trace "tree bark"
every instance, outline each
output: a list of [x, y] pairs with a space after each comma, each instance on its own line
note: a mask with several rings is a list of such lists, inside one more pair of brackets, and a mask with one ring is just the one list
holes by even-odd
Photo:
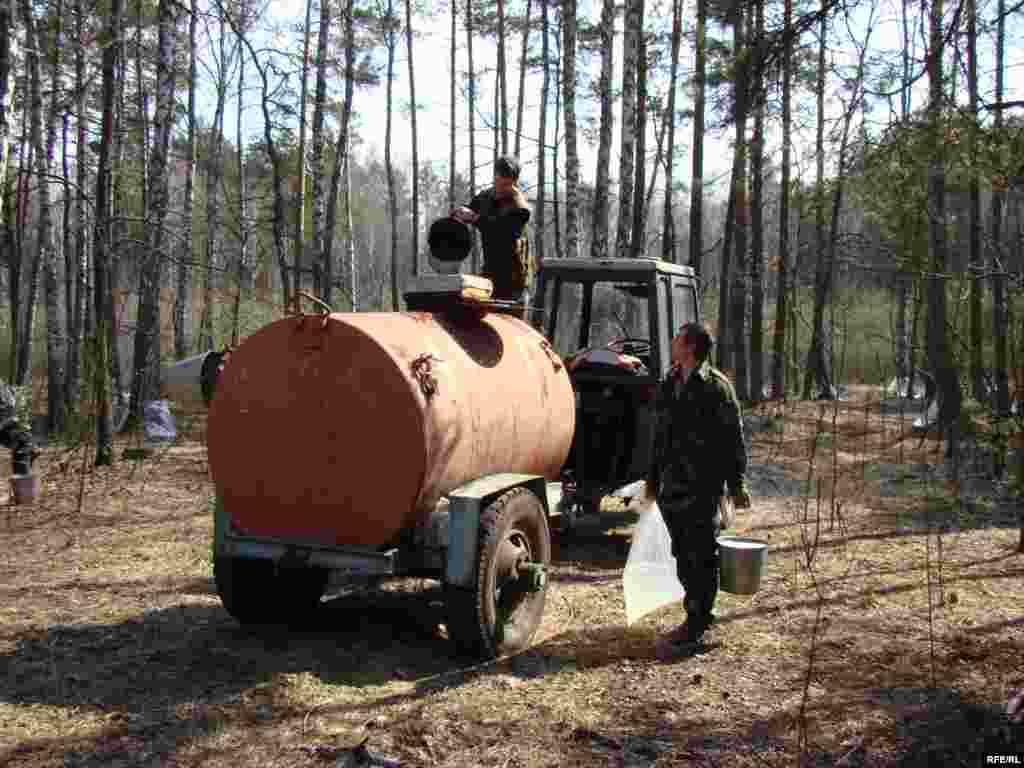
[[182, 236], [177, 263], [177, 283], [174, 308], [175, 356], [179, 360], [187, 357], [192, 348], [192, 279], [195, 182], [197, 153], [196, 126], [196, 51], [198, 19], [199, 15], [193, 0], [189, 10], [189, 57], [186, 173], [183, 206]]
[[690, 206], [689, 263], [694, 270], [698, 279], [698, 283], [703, 288], [703, 175], [703, 144], [705, 116], [706, 30], [707, 12], [707, 0], [696, 0], [697, 14], [695, 34], [694, 97], [694, 117]]
[[525, 87], [527, 64], [529, 49], [529, 35], [531, 27], [532, 0], [527, 0], [523, 24], [522, 46], [520, 59], [518, 93], [515, 136], [514, 153], [516, 157], [520, 157], [523, 128], [523, 121], [525, 101]]
[[[467, 105], [469, 140], [469, 166], [470, 195], [475, 194], [477, 189], [476, 180], [476, 111], [477, 107], [476, 92], [476, 79], [473, 49], [474, 31], [473, 6], [473, 0], [466, 0], [465, 10], [467, 57], [467, 88], [468, 92]], [[471, 268], [473, 273], [479, 273], [481, 266], [481, 251], [479, 238], [474, 238], [474, 243]]]
[[83, 40], [84, 28], [84, 10], [81, 0], [75, 0], [75, 32], [78, 43], [75, 47], [76, 174], [76, 190], [74, 196], [74, 204], [76, 228], [74, 238], [74, 301], [68, 333], [69, 342], [68, 347], [67, 400], [69, 409], [78, 409], [82, 394], [81, 380], [83, 332], [87, 330], [85, 319], [85, 308], [89, 305], [88, 294], [88, 219], [86, 209], [86, 189], [88, 182], [88, 169], [85, 76], [85, 60]]
[[144, 263], [140, 272], [139, 310], [134, 349], [134, 367], [130, 418], [136, 422], [141, 419], [143, 402], [160, 398], [160, 368], [161, 354], [160, 321], [161, 316], [160, 295], [163, 274], [165, 238], [164, 230], [168, 204], [168, 157], [174, 118], [176, 27], [177, 4], [172, 0], [160, 0], [157, 69], [157, 89], [154, 122], [154, 139], [148, 184], [147, 239]]
[[981, 210], [980, 187], [978, 172], [978, 121], [977, 42], [977, 0], [966, 0], [969, 111], [971, 119], [969, 146], [971, 171], [969, 175], [969, 224], [970, 330], [970, 372], [974, 399], [984, 403], [986, 386], [983, 364], [983, 336], [982, 305], [984, 261], [981, 240]]
[[504, 0], [496, 0], [497, 16], [497, 81], [496, 98], [498, 102], [496, 113], [495, 126], [499, 133], [500, 142], [495, 142], [496, 154], [500, 145], [500, 154], [508, 154], [508, 109], [507, 86], [507, 67], [505, 45], [505, 7]]
[[638, 58], [642, 31], [642, 0], [627, 0], [624, 33], [624, 53], [622, 77], [622, 97], [621, 102], [622, 128], [620, 144], [619, 191], [619, 211], [615, 255], [619, 256], [629, 254], [632, 229], [633, 199], [635, 176], [635, 151], [637, 124], [636, 119], [636, 97]]
[[817, 253], [812, 333], [804, 384], [804, 398], [818, 397], [830, 399], [835, 395], [831, 378], [831, 356], [826, 353], [830, 345], [825, 333], [831, 334], [835, 329], [825, 330], [824, 314], [830, 295], [830, 281], [832, 270], [826, 236], [825, 210], [824, 142], [826, 62], [827, 23], [823, 13], [819, 28], [818, 68], [816, 87], [817, 111], [815, 205], [815, 226]]
[[333, 277], [329, 263], [330, 249], [325, 239], [324, 214], [325, 210], [323, 174], [324, 121], [326, 108], [328, 44], [331, 16], [331, 0], [319, 0], [321, 9], [316, 58], [316, 80], [313, 110], [313, 120], [311, 140], [312, 148], [310, 161], [312, 182], [312, 257], [314, 264], [314, 292], [323, 299], [328, 291], [327, 284]]
[[[772, 399], [786, 399], [786, 383], [785, 347], [789, 306], [789, 283], [788, 279], [790, 219], [792, 131], [792, 67], [793, 49], [799, 42], [794, 40], [783, 52], [782, 71], [782, 145], [779, 222], [779, 249], [778, 253], [776, 313], [774, 323], [772, 362]], [[792, 22], [792, 0], [785, 0], [783, 26], [788, 29]]]
[[[342, 11], [345, 46], [345, 93], [339, 123], [338, 135], [335, 147], [335, 160], [330, 182], [327, 209], [327, 219], [324, 236], [325, 258], [327, 277], [323, 300], [330, 305], [333, 300], [333, 254], [336, 226], [338, 199], [342, 170], [348, 167], [349, 136], [354, 90], [355, 66], [355, 43], [353, 33], [353, 0], [344, 0]], [[354, 248], [346, 262], [348, 266], [348, 297], [352, 311], [356, 311], [356, 296], [357, 290], [355, 274]], [[348, 192], [348, 180], [346, 175], [346, 192], [344, 199], [346, 214], [349, 218], [351, 213]], [[352, 232], [350, 222], [346, 227], [346, 241], [351, 246]]]
[[[248, 188], [244, 153], [243, 118], [245, 82], [245, 57], [240, 55], [237, 98], [236, 105], [236, 159], [238, 175], [238, 230], [239, 234], [235, 293], [232, 317], [232, 329], [230, 346], [234, 348], [238, 345], [240, 332], [240, 314], [243, 293], [246, 287], [246, 277], [250, 234], [247, 208]], [[239, 25], [243, 31], [249, 23], [247, 1], [241, 0], [239, 7], [240, 20]]]
[[[746, 29], [747, 20], [743, 11], [740, 11], [734, 25], [734, 46], [737, 59], [735, 119], [736, 126], [735, 153], [735, 200], [734, 249], [731, 272], [729, 331], [732, 335], [731, 352], [734, 374], [733, 381], [737, 396], [742, 400], [750, 399], [747, 353], [746, 308], [748, 296], [747, 273], [748, 261], [748, 229], [750, 222], [750, 206], [747, 175], [748, 153], [746, 134], [751, 74]], [[726, 333], [720, 330], [720, 337]]]
[[[110, 154], [114, 139], [116, 75], [121, 48], [120, 44], [110, 43], [103, 49], [102, 78], [102, 119], [96, 182], [94, 244], [93, 262], [94, 270], [94, 310], [97, 332], [93, 338], [95, 361], [93, 369], [97, 421], [95, 466], [111, 465], [113, 461], [113, 435], [108, 357], [110, 353], [109, 330], [112, 320], [108, 272], [110, 221], [110, 186], [111, 169]], [[106, 33], [109, 41], [117, 41], [121, 26], [122, 0], [111, 0], [110, 11]]]
[[[547, 215], [546, 207], [547, 203], [547, 107], [550, 96], [550, 69], [549, 60], [550, 36], [548, 9], [548, 0], [540, 0], [541, 15], [542, 56], [543, 77], [538, 132], [537, 206], [534, 214], [535, 250], [538, 266], [542, 269], [545, 262], [545, 235]], [[546, 297], [542, 296], [538, 298], [542, 305]]]
[[388, 200], [388, 210], [390, 222], [391, 284], [391, 307], [393, 311], [400, 311], [401, 307], [397, 226], [397, 204], [392, 154], [393, 88], [395, 54], [397, 45], [396, 38], [396, 22], [394, 14], [394, 0], [388, 0], [383, 32], [387, 51], [386, 92], [386, 126], [384, 150]]
[[643, 28], [644, 16], [644, 0], [633, 0], [637, 3], [640, 29], [637, 38], [636, 74], [637, 80], [636, 109], [636, 120], [635, 173], [633, 199], [632, 232], [630, 239], [629, 255], [635, 259], [644, 255], [646, 243], [646, 199], [644, 195], [646, 184], [645, 178], [647, 161], [646, 152], [646, 138], [648, 114], [647, 99], [647, 43]]
[[[610, 162], [614, 122], [612, 88], [612, 80], [614, 69], [614, 51], [616, 10], [614, 0], [603, 0], [601, 22], [601, 64], [599, 84], [600, 112], [599, 139], [592, 214], [593, 235], [591, 241], [591, 257], [596, 259], [608, 257], [608, 246], [610, 211]], [[545, 46], [544, 59], [548, 55]]]
[[577, 199], [579, 183], [579, 162], [577, 142], [576, 105], [576, 0], [563, 0], [563, 19], [567, 16], [569, 23], [563, 23], [563, 96], [565, 104], [566, 188], [566, 258], [579, 257], [579, 224]]
[[418, 108], [416, 96], [415, 79], [413, 33], [413, 0], [406, 0], [405, 4], [406, 20], [406, 40], [410, 97], [411, 160], [412, 164], [411, 172], [412, 192], [412, 234], [411, 273], [414, 277], [419, 274], [420, 247], [419, 243], [420, 227], [420, 200], [417, 113]]
[[669, 89], [666, 114], [664, 119], [667, 123], [667, 144], [665, 170], [665, 188], [663, 218], [662, 259], [673, 263], [677, 261], [676, 253], [677, 249], [674, 204], [674, 185], [676, 109], [676, 91], [678, 87], [678, 69], [682, 35], [682, 17], [683, 5], [682, 0], [673, 0], [673, 13], [671, 43]]
[[305, 196], [306, 162], [306, 110], [308, 85], [309, 57], [313, 0], [307, 0], [303, 44], [303, 62], [301, 78], [299, 108], [299, 127], [297, 180], [292, 190], [292, 201], [295, 211], [295, 220], [293, 277], [294, 295], [285, 295], [285, 305], [291, 304], [297, 314], [300, 308], [298, 295], [303, 285], [302, 274], [305, 244]]
[[[765, 81], [762, 69], [755, 63], [753, 95], [754, 100], [754, 128], [751, 149], [751, 170], [753, 190], [751, 204], [751, 249], [750, 268], [751, 306], [750, 347], [750, 375], [749, 398], [755, 401], [763, 400], [764, 390], [764, 291], [763, 276], [764, 254], [764, 147], [765, 125]], [[755, 41], [763, 40], [765, 32], [764, 0], [755, 0]]]
[[[1008, 326], [1008, 307], [1006, 291], [1006, 264], [1002, 255], [1003, 217], [1006, 195], [1005, 185], [999, 180], [994, 185], [991, 203], [991, 233], [990, 237], [993, 303], [994, 362], [996, 385], [996, 413], [1001, 417], [1009, 416], [1010, 410], [1007, 344]], [[995, 67], [996, 82], [995, 99], [997, 104], [1002, 103], [1005, 93], [1005, 17], [1005, 0], [997, 0], [997, 15]], [[997, 110], [994, 119], [994, 132], [999, 136], [1002, 132], [1004, 124], [1003, 110]]]

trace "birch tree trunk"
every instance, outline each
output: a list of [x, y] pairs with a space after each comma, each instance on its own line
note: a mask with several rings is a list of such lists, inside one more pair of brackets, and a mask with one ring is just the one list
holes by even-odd
[[563, 23], [563, 92], [565, 105], [566, 186], [566, 258], [574, 258], [578, 256], [579, 246], [579, 224], [577, 199], [579, 182], [579, 161], [577, 144], [576, 105], [576, 0], [563, 0], [563, 18], [568, 18], [568, 23]]
[[450, 108], [449, 113], [449, 158], [448, 163], [449, 169], [448, 192], [447, 202], [449, 210], [456, 208], [456, 200], [455, 189], [457, 173], [457, 157], [456, 144], [457, 122], [457, 102], [456, 79], [457, 64], [458, 4], [452, 0], [450, 7], [450, 13], [451, 25], [450, 29], [449, 66], [450, 70], [449, 91]]
[[[114, 140], [116, 76], [121, 45], [109, 44], [103, 49], [102, 70], [102, 119], [96, 182], [93, 266], [94, 270], [94, 313], [97, 331], [93, 339], [94, 364], [93, 369], [97, 421], [95, 466], [104, 466], [113, 464], [113, 434], [108, 357], [110, 353], [109, 339], [112, 320], [108, 266], [110, 239], [110, 192], [111, 170], [110, 154]], [[121, 28], [122, 0], [111, 0], [106, 36], [108, 40], [116, 41]]]
[[189, 54], [186, 177], [183, 204], [182, 239], [178, 250], [177, 269], [177, 286], [174, 309], [175, 357], [180, 360], [187, 357], [192, 348], [192, 282], [193, 242], [193, 216], [195, 192], [195, 175], [197, 155], [196, 126], [196, 53], [198, 13], [193, 0], [189, 10]]
[[88, 156], [86, 152], [87, 137], [86, 124], [85, 63], [83, 40], [84, 30], [84, 11], [81, 0], [75, 0], [75, 33], [78, 43], [75, 48], [76, 173], [76, 190], [74, 194], [74, 206], [76, 227], [74, 237], [74, 300], [68, 332], [67, 401], [69, 409], [78, 409], [82, 394], [81, 389], [81, 355], [83, 332], [86, 328], [84, 313], [88, 303], [88, 218], [86, 210], [86, 189], [88, 182]]
[[[729, 331], [733, 334], [731, 348], [736, 394], [742, 400], [750, 399], [746, 327], [746, 308], [748, 295], [747, 268], [748, 229], [750, 222], [750, 206], [747, 175], [748, 153], [746, 132], [750, 87], [750, 56], [753, 52], [747, 48], [746, 21], [744, 11], [739, 11], [734, 26], [734, 46], [737, 59], [736, 76], [736, 90], [735, 188], [734, 250], [730, 292], [731, 315]], [[720, 330], [720, 337], [725, 335]]]
[[[894, 320], [896, 381], [899, 387], [905, 382], [908, 396], [913, 392], [913, 371], [911, 347], [911, 336], [908, 326], [908, 304], [911, 296], [912, 278], [904, 268], [897, 268], [895, 284], [895, 293], [896, 315]], [[901, 82], [901, 121], [907, 126], [910, 118], [912, 80], [910, 67], [911, 57], [911, 23], [908, 10], [909, 0], [902, 0], [902, 10], [901, 25], [903, 36], [902, 71]], [[904, 238], [904, 252], [910, 252], [909, 235]]]
[[619, 189], [619, 212], [615, 255], [627, 255], [630, 251], [630, 238], [632, 229], [633, 200], [635, 173], [634, 159], [637, 126], [636, 121], [636, 92], [638, 59], [642, 26], [642, 0], [627, 0], [624, 34], [624, 53], [622, 77], [622, 97], [621, 101], [622, 129], [620, 143]]
[[147, 185], [150, 174], [149, 164], [150, 160], [150, 136], [148, 90], [145, 86], [143, 63], [144, 56], [142, 39], [144, 18], [143, 14], [144, 0], [136, 0], [135, 9], [136, 32], [135, 37], [135, 64], [137, 117], [142, 136], [139, 151], [142, 179], [145, 180], [141, 186], [141, 208], [145, 215], [150, 209]]
[[[592, 214], [593, 235], [591, 241], [591, 257], [597, 259], [608, 257], [610, 207], [610, 158], [613, 139], [613, 112], [612, 81], [614, 69], [614, 50], [616, 10], [614, 0], [603, 0], [600, 24], [601, 45], [600, 49], [601, 65], [598, 88], [600, 103], [599, 139]], [[545, 49], [544, 58], [548, 58]]]
[[[236, 161], [238, 173], [238, 250], [236, 270], [236, 281], [232, 321], [232, 329], [230, 347], [238, 346], [240, 330], [240, 309], [246, 284], [247, 264], [249, 256], [249, 240], [250, 236], [247, 209], [248, 190], [244, 152], [243, 121], [245, 82], [245, 57], [240, 55], [236, 111]], [[247, 1], [242, 0], [239, 6], [239, 15], [240, 39], [249, 23]], [[239, 51], [242, 43], [239, 39]]]
[[[470, 195], [476, 194], [476, 114], [477, 104], [476, 79], [473, 47], [474, 35], [473, 0], [466, 0], [465, 10], [466, 30], [467, 64], [467, 105], [469, 140], [469, 163]], [[475, 237], [472, 258], [472, 273], [480, 273], [482, 257], [479, 238]]]
[[505, 7], [504, 0], [496, 0], [497, 18], [497, 67], [496, 72], [497, 78], [496, 99], [498, 103], [495, 118], [495, 127], [499, 134], [500, 142], [495, 142], [495, 155], [499, 153], [503, 155], [508, 154], [508, 109], [507, 86], [507, 66], [505, 46]]
[[147, 239], [144, 264], [140, 272], [139, 311], [135, 340], [131, 408], [131, 418], [137, 422], [141, 417], [143, 402], [160, 398], [160, 370], [161, 354], [160, 321], [161, 316], [160, 293], [165, 261], [165, 223], [168, 205], [168, 157], [174, 120], [175, 86], [176, 18], [178, 7], [174, 0], [160, 0], [157, 69], [157, 88], [154, 121], [154, 139], [148, 184], [150, 209], [147, 213]]

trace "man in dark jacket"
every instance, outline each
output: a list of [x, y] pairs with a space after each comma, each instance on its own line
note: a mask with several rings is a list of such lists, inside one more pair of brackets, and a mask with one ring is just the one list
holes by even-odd
[[12, 451], [12, 474], [17, 475], [29, 475], [32, 463], [36, 455], [30, 433], [19, 424], [16, 415], [16, 399], [14, 389], [4, 382], [0, 382], [0, 444]]
[[707, 361], [714, 341], [706, 328], [699, 323], [684, 324], [672, 342], [672, 369], [658, 391], [656, 437], [646, 495], [656, 498], [671, 535], [673, 553], [677, 560], [677, 572], [685, 591], [686, 622], [661, 639], [658, 650], [662, 655], [699, 650], [714, 619], [713, 608], [717, 596], [719, 559], [717, 540], [721, 526], [719, 503], [726, 485], [736, 508], [749, 508], [750, 499], [745, 480], [747, 458], [740, 407], [733, 386], [725, 376]]
[[493, 282], [493, 299], [529, 305], [530, 285], [534, 270], [526, 229], [531, 213], [524, 194], [518, 187], [519, 163], [514, 157], [504, 156], [497, 160], [494, 167], [494, 185], [475, 196], [468, 206], [454, 209], [450, 215], [459, 221], [476, 226], [481, 234], [484, 263], [482, 274]]

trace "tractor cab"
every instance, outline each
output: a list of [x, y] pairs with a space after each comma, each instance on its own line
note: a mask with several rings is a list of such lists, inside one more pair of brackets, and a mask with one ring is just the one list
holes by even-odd
[[599, 512], [603, 497], [614, 492], [626, 498], [634, 494], [625, 488], [647, 477], [654, 435], [654, 403], [658, 385], [668, 375], [671, 337], [686, 322], [700, 321], [696, 279], [691, 268], [651, 258], [613, 258], [609, 259], [548, 259], [540, 274], [538, 288], [544, 311], [544, 333], [566, 364], [576, 397], [576, 427], [572, 448], [563, 469], [560, 486], [549, 491], [561, 515], [560, 527], [568, 529], [579, 515]]

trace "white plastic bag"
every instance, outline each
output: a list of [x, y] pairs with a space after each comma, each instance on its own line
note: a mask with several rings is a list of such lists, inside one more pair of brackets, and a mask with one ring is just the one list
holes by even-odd
[[684, 589], [678, 579], [675, 558], [672, 554], [670, 535], [656, 501], [647, 501], [639, 510], [640, 517], [635, 527], [626, 565], [623, 572], [623, 580], [627, 625], [631, 625], [645, 615], [666, 605], [682, 600], [684, 596]]

